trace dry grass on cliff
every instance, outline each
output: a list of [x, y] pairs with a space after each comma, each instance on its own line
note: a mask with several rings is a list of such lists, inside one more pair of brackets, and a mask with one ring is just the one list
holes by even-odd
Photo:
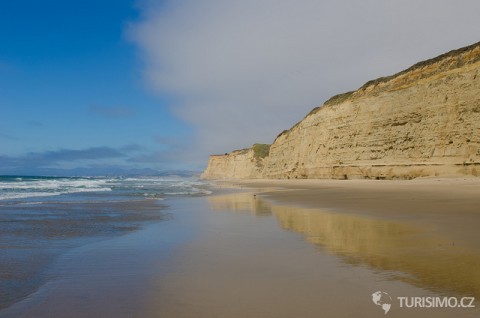
[[[408, 68], [392, 75], [378, 78], [367, 82], [357, 90], [335, 95], [324, 102], [322, 106], [313, 108], [304, 118], [305, 118], [316, 113], [324, 106], [335, 105], [343, 103], [354, 95], [357, 91], [364, 90], [368, 87], [377, 85], [381, 83], [385, 83], [405, 74], [434, 64], [449, 59], [457, 57], [454, 61], [451, 61], [439, 68], [439, 71], [444, 71], [445, 68], [450, 69], [458, 68], [463, 66], [466, 64], [471, 64], [480, 60], [480, 54], [474, 51], [480, 47], [480, 42], [461, 48], [453, 50], [430, 59], [419, 62]], [[275, 141], [281, 136], [286, 135], [300, 124], [304, 120], [302, 119], [289, 129], [281, 132], [276, 138]], [[465, 54], [468, 52], [476, 53], [474, 54]]]
[[257, 158], [264, 158], [268, 156], [269, 155], [270, 145], [268, 144], [254, 144], [252, 148], [254, 153], [254, 157]]
[[452, 69], [459, 68], [467, 64], [471, 64], [476, 62], [480, 60], [480, 54], [464, 54], [470, 51], [474, 51], [475, 49], [480, 48], [480, 42], [461, 48], [447, 52], [436, 57], [423, 61], [417, 63], [407, 69], [404, 70], [392, 75], [378, 78], [374, 80], [369, 81], [363, 85], [360, 89], [364, 89], [370, 86], [374, 86], [383, 83], [387, 82], [407, 73], [444, 61], [448, 61], [446, 60], [456, 58], [455, 60], [451, 61], [447, 64], [439, 67], [439, 71], [444, 71], [447, 69]]

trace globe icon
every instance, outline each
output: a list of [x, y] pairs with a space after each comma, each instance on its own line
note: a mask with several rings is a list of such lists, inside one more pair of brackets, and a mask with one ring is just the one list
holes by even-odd
[[388, 293], [381, 291], [377, 291], [372, 294], [372, 300], [374, 304], [381, 307], [384, 311], [385, 315], [387, 314], [391, 307], [392, 302], [392, 298], [391, 297]]

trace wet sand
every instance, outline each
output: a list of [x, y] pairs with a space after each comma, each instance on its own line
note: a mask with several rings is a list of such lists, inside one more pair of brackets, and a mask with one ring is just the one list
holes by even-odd
[[137, 230], [145, 224], [162, 220], [168, 219], [168, 215], [162, 211], [165, 207], [160, 204], [157, 200], [143, 199], [128, 201], [105, 201], [100, 197], [94, 202], [86, 201], [84, 197], [71, 195], [68, 202], [51, 200], [41, 203], [4, 204], [0, 206], [0, 310], [26, 297], [56, 276], [58, 272], [50, 269], [56, 258], [68, 251], [77, 247], [118, 236]]
[[87, 245], [76, 249], [58, 260], [54, 267], [57, 278], [20, 303], [0, 312], [1, 317], [374, 317], [385, 316], [382, 308], [373, 304], [371, 293], [380, 290], [392, 295], [392, 306], [387, 317], [479, 317], [478, 308], [399, 308], [396, 296], [460, 297], [465, 296], [480, 298], [480, 256], [478, 226], [479, 216], [476, 180], [425, 180], [416, 182], [389, 183], [384, 181], [364, 182], [347, 181], [289, 182], [255, 181], [234, 185], [241, 190], [222, 189], [212, 196], [169, 200], [169, 212], [174, 218], [170, 221], [153, 224], [142, 230], [117, 238]]
[[480, 225], [480, 178], [421, 178], [412, 180], [300, 180], [253, 180], [237, 183], [225, 183], [230, 185], [259, 189], [263, 196], [283, 205], [302, 207], [316, 208], [337, 213], [345, 213], [388, 220], [397, 220], [424, 227], [440, 235], [449, 237], [453, 245], [467, 245], [480, 250], [480, 232], [476, 230]]

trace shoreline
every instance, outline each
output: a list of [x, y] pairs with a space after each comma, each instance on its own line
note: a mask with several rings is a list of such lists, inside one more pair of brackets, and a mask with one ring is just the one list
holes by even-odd
[[[144, 308], [148, 306], [148, 293], [152, 288], [151, 277], [169, 270], [164, 264], [164, 259], [175, 245], [181, 243], [184, 239], [185, 233], [175, 233], [169, 224], [173, 221], [169, 212], [170, 206], [162, 202], [160, 206], [163, 218], [146, 222], [136, 229], [120, 235], [98, 239], [88, 243], [76, 246], [66, 250], [55, 258], [46, 269], [49, 279], [28, 295], [19, 299], [8, 307], [0, 309], [0, 317], [4, 318], [25, 317], [80, 317], [142, 317]], [[160, 229], [167, 235], [161, 237], [157, 236]], [[141, 214], [141, 205], [137, 209]]]
[[[476, 231], [478, 219], [461, 219], [456, 223], [470, 226], [457, 233], [448, 209], [438, 212], [394, 212], [416, 204], [414, 200], [387, 212], [365, 209], [370, 204], [381, 207], [380, 201], [391, 200], [389, 196], [379, 197], [379, 193], [387, 194], [398, 189], [399, 200], [413, 194], [423, 198], [425, 206], [437, 199], [449, 200], [447, 188], [452, 181], [434, 181], [443, 184], [433, 189], [429, 185], [432, 180], [411, 183], [387, 185], [385, 181], [374, 181], [373, 186], [363, 182], [329, 181], [298, 181], [246, 180], [239, 182], [222, 182], [212, 189], [213, 194], [208, 196], [168, 199], [165, 212], [172, 215], [172, 220], [153, 224], [123, 236], [78, 248], [67, 255], [57, 264], [59, 278], [30, 298], [0, 313], [1, 317], [53, 317], [85, 317], [214, 317], [317, 317], [321, 315], [335, 317], [384, 315], [381, 309], [372, 303], [371, 295], [375, 290], [387, 291], [394, 300], [398, 296], [448, 297], [475, 296], [478, 308], [480, 277], [477, 269], [480, 262], [479, 236]], [[476, 317], [479, 309], [426, 308], [414, 309], [399, 308], [394, 302], [389, 317], [449, 317], [453, 316]], [[464, 189], [476, 188], [477, 180], [454, 181], [457, 186], [450, 196], [470, 197], [473, 193]], [[461, 216], [479, 216], [476, 212], [462, 211]], [[455, 238], [455, 246], [448, 239], [452, 234], [465, 236]], [[336, 202], [339, 208], [319, 208]], [[429, 219], [436, 214], [439, 219], [431, 225]], [[352, 202], [363, 202], [358, 206], [352, 206]]]
[[[480, 202], [480, 178], [456, 178], [421, 178], [410, 180], [364, 180], [302, 179], [289, 180], [281, 179], [259, 179], [217, 180], [212, 182], [221, 189], [226, 188], [242, 188], [259, 189], [258, 194], [272, 199], [280, 203], [286, 203], [298, 206], [332, 209], [338, 212], [360, 213], [375, 214], [381, 216], [381, 212], [389, 213], [394, 212], [418, 213], [423, 211], [427, 208], [435, 208], [440, 212], [448, 212], [455, 204], [455, 211], [463, 213], [480, 213], [478, 209]], [[405, 212], [404, 205], [411, 205], [409, 210]], [[409, 202], [417, 199], [421, 204], [417, 205], [419, 202]], [[442, 202], [437, 202], [440, 196]]]
[[[450, 250], [432, 255], [421, 255], [425, 250], [442, 241], [432, 236], [423, 237], [423, 229], [414, 227], [399, 221], [386, 221], [362, 216], [358, 217], [311, 208], [302, 208], [274, 203], [269, 193], [285, 194], [277, 189], [272, 189], [273, 184], [262, 184], [259, 196], [258, 188], [230, 183], [222, 186], [210, 196], [204, 198], [210, 205], [207, 224], [202, 226], [202, 236], [179, 248], [174, 272], [161, 280], [162, 291], [157, 297], [167, 302], [154, 305], [154, 312], [160, 312], [159, 317], [209, 317], [213, 316], [238, 317], [316, 317], [323, 313], [330, 317], [356, 316], [360, 311], [365, 316], [371, 316], [378, 310], [372, 304], [370, 294], [375, 290], [387, 290], [393, 295], [438, 297], [464, 295], [480, 295], [475, 283], [471, 283], [463, 277], [456, 275], [458, 267], [443, 268], [443, 261], [453, 256], [452, 265], [459, 261], [473, 261], [480, 264], [480, 252], [470, 259], [458, 257], [457, 253]], [[439, 317], [449, 317], [455, 313], [468, 317], [474, 317], [479, 310], [463, 309], [447, 310], [438, 308], [425, 311], [396, 308], [391, 317], [426, 317], [429, 313]], [[448, 279], [435, 280], [445, 274], [459, 282], [457, 288], [452, 288]], [[349, 299], [349, 305], [345, 307], [344, 299]], [[470, 271], [475, 271], [476, 267], [468, 267]], [[479, 282], [478, 277], [474, 277], [474, 282]], [[434, 264], [442, 259], [438, 267]], [[423, 276], [416, 280], [416, 275]]]
[[50, 201], [37, 204], [20, 203], [12, 206], [2, 206], [0, 210], [3, 214], [0, 218], [2, 236], [0, 240], [0, 250], [3, 255], [0, 264], [2, 270], [0, 286], [0, 317], [2, 311], [26, 300], [56, 279], [59, 271], [54, 268], [57, 261], [75, 250], [136, 232], [152, 224], [168, 221], [167, 206], [156, 199], [147, 199], [128, 201], [91, 201], [74, 194], [69, 196], [70, 200], [78, 199], [75, 203], [64, 202], [60, 200]]
[[[273, 213], [285, 229], [303, 234], [305, 240], [331, 250], [336, 254], [345, 256], [344, 252], [356, 254], [354, 258], [374, 268], [379, 267], [378, 262], [386, 263], [388, 270], [404, 271], [410, 275], [428, 276], [428, 271], [454, 279], [456, 271], [464, 272], [463, 277], [457, 277], [457, 282], [460, 293], [473, 292], [479, 302], [480, 298], [480, 277], [476, 269], [480, 264], [480, 234], [477, 229], [480, 224], [480, 178], [424, 178], [413, 180], [231, 180], [218, 182], [218, 186], [237, 187], [251, 189], [256, 197], [270, 202]], [[388, 246], [371, 244], [375, 239], [387, 240], [399, 234], [395, 231], [415, 233], [414, 238], [398, 236], [392, 247], [402, 246], [398, 254], [385, 251]], [[432, 285], [442, 288], [453, 284], [446, 278], [430, 278], [423, 285]], [[402, 257], [413, 257], [425, 266], [430, 267], [427, 271], [414, 264], [403, 264]], [[367, 245], [361, 246], [350, 239], [355, 235], [357, 240], [366, 240]], [[394, 229], [392, 233], [377, 231], [376, 226]], [[336, 229], [325, 228], [323, 223], [328, 223]], [[362, 231], [371, 231], [366, 234], [362, 236]], [[408, 253], [403, 253], [405, 248], [410, 249]]]
[[431, 232], [443, 235], [447, 234], [453, 244], [471, 247], [480, 250], [480, 235], [477, 230], [480, 225], [480, 178], [456, 178], [422, 178], [411, 180], [273, 180], [266, 179], [236, 180], [221, 181], [217, 183], [219, 187], [236, 187], [254, 189], [257, 195], [273, 202], [278, 205], [283, 205], [291, 207], [320, 209], [334, 213], [373, 218], [384, 220], [400, 221], [429, 228]]

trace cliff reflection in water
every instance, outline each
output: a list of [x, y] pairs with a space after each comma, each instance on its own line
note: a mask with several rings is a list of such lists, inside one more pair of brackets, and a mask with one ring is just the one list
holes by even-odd
[[214, 211], [248, 212], [258, 215], [267, 215], [272, 214], [279, 222], [281, 227], [286, 230], [302, 233], [306, 241], [319, 246], [322, 250], [342, 257], [345, 262], [354, 265], [367, 265], [379, 270], [388, 271], [392, 279], [396, 279], [443, 293], [453, 292], [463, 295], [480, 297], [480, 250], [454, 245], [451, 240], [439, 234], [433, 234], [426, 229], [410, 223], [328, 212], [317, 209], [277, 206], [259, 198], [255, 198], [251, 193], [238, 193], [225, 195], [208, 197]]
[[250, 193], [238, 192], [240, 193], [234, 193], [223, 195], [217, 195], [208, 197], [212, 210], [217, 211], [221, 211], [244, 212], [251, 213], [260, 216], [267, 215], [271, 215], [271, 207], [269, 203], [264, 200], [259, 199], [258, 200], [254, 194]]

